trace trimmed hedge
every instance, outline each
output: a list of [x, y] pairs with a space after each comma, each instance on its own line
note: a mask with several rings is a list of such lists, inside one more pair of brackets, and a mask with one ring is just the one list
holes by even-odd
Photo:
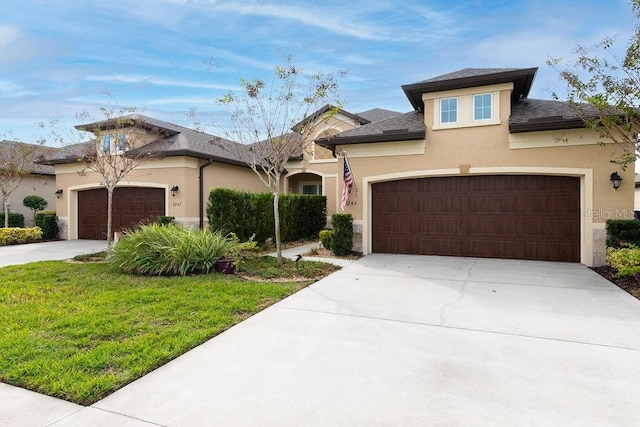
[[[9, 212], [9, 227], [18, 228], [24, 228], [24, 217], [21, 213]], [[4, 227], [5, 221], [5, 216], [4, 212], [0, 212], [0, 228]]]
[[[273, 195], [269, 193], [250, 193], [222, 188], [218, 188], [211, 191], [208, 202], [207, 212], [210, 228], [236, 234], [240, 240], [248, 240], [254, 235], [257, 242], [263, 243], [270, 238], [274, 237]], [[283, 242], [305, 239], [315, 239], [326, 224], [326, 196], [312, 195], [289, 194], [280, 196], [279, 201], [281, 236]]]
[[331, 243], [333, 254], [340, 256], [344, 256], [352, 253], [353, 237], [353, 219], [351, 214], [335, 214], [332, 216], [333, 238]]
[[640, 221], [633, 219], [627, 220], [608, 220], [606, 223], [606, 230], [607, 234], [606, 243], [607, 247], [619, 248], [624, 246], [624, 244], [631, 244], [640, 247]]
[[42, 238], [46, 240], [57, 239], [59, 234], [58, 219], [55, 211], [41, 211], [36, 213], [35, 222], [35, 226], [42, 228]]
[[23, 228], [13, 227], [8, 228], [0, 228], [0, 246], [14, 244], [18, 244], [30, 242], [40, 240], [42, 237], [42, 230], [38, 227]]

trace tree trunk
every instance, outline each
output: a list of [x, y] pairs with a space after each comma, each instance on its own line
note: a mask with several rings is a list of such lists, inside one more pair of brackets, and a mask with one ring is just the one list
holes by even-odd
[[4, 216], [5, 214], [4, 221], [4, 227], [7, 228], [9, 227], [9, 218], [8, 205], [7, 198], [5, 197], [3, 197], [3, 202]]
[[280, 229], [279, 202], [279, 189], [273, 192], [274, 196], [274, 218], [275, 230], [276, 248], [276, 252], [277, 266], [281, 268], [283, 264], [281, 244]]
[[108, 209], [107, 232], [107, 248], [111, 248], [113, 240], [112, 234], [112, 204], [114, 187], [107, 187], [108, 197]]

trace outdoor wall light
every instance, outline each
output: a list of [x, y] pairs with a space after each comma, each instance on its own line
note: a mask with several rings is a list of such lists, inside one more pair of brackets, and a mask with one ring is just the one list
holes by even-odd
[[57, 189], [54, 194], [55, 194], [56, 198], [58, 198], [58, 199], [62, 196], [63, 192], [63, 190], [61, 189]]
[[616, 172], [615, 172], [610, 175], [610, 180], [612, 183], [614, 189], [616, 190], [620, 187], [621, 181], [624, 179]]
[[170, 190], [173, 197], [175, 197], [176, 193], [178, 192], [179, 188], [177, 185], [174, 185]]

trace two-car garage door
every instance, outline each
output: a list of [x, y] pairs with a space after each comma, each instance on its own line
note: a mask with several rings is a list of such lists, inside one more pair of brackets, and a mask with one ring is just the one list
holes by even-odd
[[550, 176], [501, 175], [497, 176], [474, 176], [422, 178], [372, 184], [372, 252], [523, 259], [580, 262], [580, 179], [575, 177]]
[[[114, 190], [112, 216], [112, 230], [117, 231], [134, 227], [142, 221], [154, 219], [158, 216], [165, 215], [165, 190], [161, 188], [119, 187]], [[104, 188], [78, 191], [78, 239], [90, 239], [105, 240], [107, 227], [107, 192]]]

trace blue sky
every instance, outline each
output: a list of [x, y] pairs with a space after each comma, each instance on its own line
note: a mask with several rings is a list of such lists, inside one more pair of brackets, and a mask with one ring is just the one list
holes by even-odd
[[424, 1], [415, 0], [287, 1], [144, 0], [79, 1], [55, 0], [0, 0], [0, 137], [32, 142], [48, 135], [36, 124], [58, 118], [63, 128], [90, 121], [74, 117], [85, 111], [100, 120], [99, 107], [116, 105], [136, 108], [142, 113], [191, 128], [194, 119], [187, 114], [190, 109], [197, 111], [196, 119], [214, 134], [213, 122], [222, 123], [222, 113], [215, 100], [236, 86], [237, 77], [268, 77], [280, 58], [278, 51], [294, 55], [294, 62], [308, 72], [347, 70], [347, 75], [340, 79], [340, 96], [347, 110], [354, 113], [376, 107], [405, 112], [412, 108], [399, 86], [468, 67], [540, 67], [530, 97], [549, 99], [552, 91], [563, 90], [556, 72], [545, 65], [547, 57], [569, 57], [576, 44], [591, 45], [606, 36], [618, 36], [618, 46], [624, 47], [635, 24], [628, 0], [593, 0], [571, 1], [552, 0]]

